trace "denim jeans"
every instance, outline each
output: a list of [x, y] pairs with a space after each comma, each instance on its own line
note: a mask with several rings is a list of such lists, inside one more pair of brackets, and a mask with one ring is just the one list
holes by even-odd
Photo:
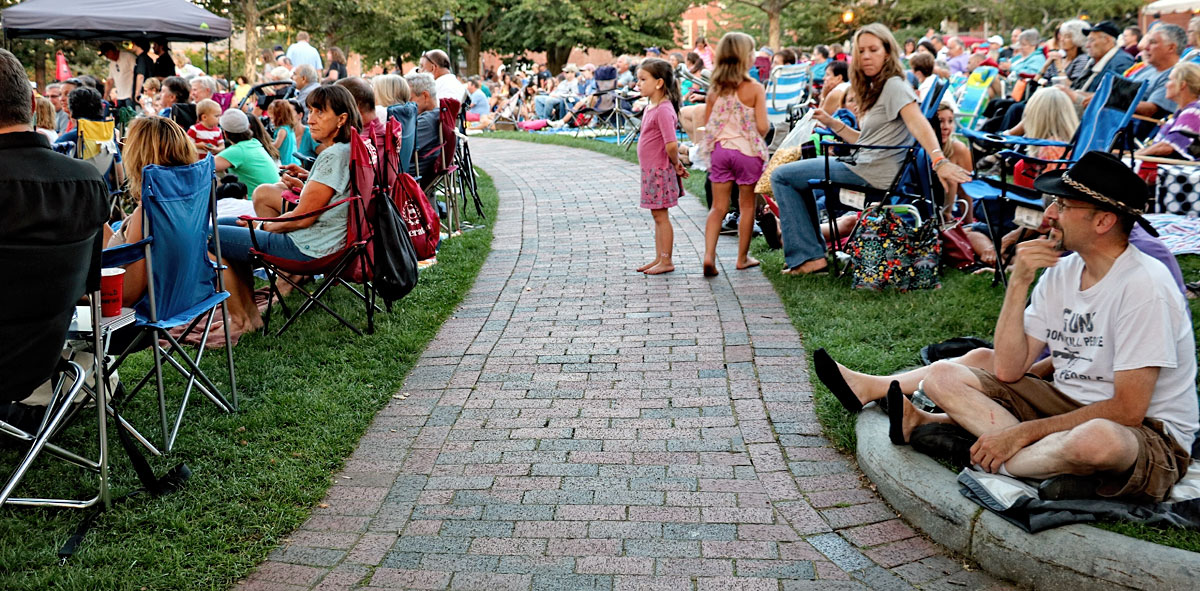
[[[825, 158], [818, 157], [794, 162], [780, 166], [771, 173], [772, 189], [780, 211], [780, 225], [786, 264], [791, 269], [808, 261], [825, 257], [825, 242], [819, 228], [819, 219], [812, 183], [825, 179]], [[865, 181], [850, 170], [846, 164], [832, 159], [829, 165], [830, 180], [834, 182], [866, 185]]]
[[539, 119], [558, 119], [565, 115], [566, 105], [563, 98], [549, 95], [537, 95], [534, 102], [536, 117]]
[[[229, 261], [241, 263], [249, 263], [249, 251], [254, 245], [250, 237], [250, 228], [237, 225], [238, 217], [223, 217], [218, 219], [220, 244], [222, 257]], [[295, 261], [309, 261], [315, 258], [305, 254], [297, 248], [293, 241], [287, 234], [256, 230], [255, 237], [258, 241], [258, 251], [271, 255]], [[215, 251], [210, 245], [210, 250]]]

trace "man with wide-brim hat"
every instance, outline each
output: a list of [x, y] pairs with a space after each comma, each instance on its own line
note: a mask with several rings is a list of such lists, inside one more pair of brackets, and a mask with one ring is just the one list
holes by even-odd
[[[945, 361], [932, 365], [923, 390], [946, 414], [926, 414], [901, 399], [902, 413], [893, 413], [893, 428], [906, 438], [916, 426], [931, 422], [956, 423], [980, 438], [971, 448], [971, 461], [984, 470], [1018, 477], [1044, 479], [1040, 491], [1045, 500], [1095, 495], [1139, 501], [1163, 501], [1187, 468], [1197, 427], [1196, 362], [1194, 337], [1186, 302], [1164, 265], [1128, 243], [1134, 223], [1149, 227], [1142, 213], [1148, 198], [1147, 186], [1119, 159], [1103, 152], [1089, 152], [1071, 167], [1041, 175], [1033, 186], [1053, 198], [1044, 215], [1051, 235], [1020, 244], [996, 329], [993, 373]], [[1053, 382], [1025, 374], [1047, 346], [1054, 367]], [[1036, 274], [1045, 269], [1035, 287]]]

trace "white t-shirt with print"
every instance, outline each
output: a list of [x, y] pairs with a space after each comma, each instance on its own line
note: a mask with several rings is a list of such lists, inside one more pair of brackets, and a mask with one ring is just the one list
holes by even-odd
[[1086, 290], [1080, 290], [1084, 261], [1077, 253], [1061, 258], [1056, 266], [1047, 270], [1037, 284], [1024, 316], [1026, 334], [1047, 343], [1051, 351], [1055, 386], [1065, 395], [1085, 405], [1114, 397], [1114, 372], [1150, 367], [1161, 368], [1146, 415], [1163, 422], [1168, 433], [1189, 451], [1198, 427], [1195, 342], [1187, 305], [1165, 265], [1130, 245], [1100, 281]]
[[134, 89], [135, 79], [136, 55], [126, 51], [119, 51], [117, 61], [109, 61], [109, 77], [113, 79], [113, 83], [117, 93], [118, 101], [132, 98]]

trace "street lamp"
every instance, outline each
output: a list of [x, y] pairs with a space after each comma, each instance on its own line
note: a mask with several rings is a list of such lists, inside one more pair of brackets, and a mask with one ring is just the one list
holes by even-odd
[[440, 19], [443, 31], [445, 32], [446, 38], [446, 52], [448, 60], [451, 62], [451, 70], [453, 70], [454, 61], [451, 57], [451, 35], [454, 30], [454, 17], [449, 9], [447, 9]]
[[844, 24], [848, 24], [852, 23], [855, 17], [855, 13], [852, 9], [848, 9], [843, 12], [841, 17]]

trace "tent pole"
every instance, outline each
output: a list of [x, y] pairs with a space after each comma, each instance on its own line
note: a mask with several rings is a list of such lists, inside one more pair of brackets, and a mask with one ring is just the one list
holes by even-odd
[[205, 71], [206, 75], [211, 75], [211, 69], [209, 51], [209, 44], [206, 40], [205, 45]]
[[233, 56], [232, 37], [232, 31], [230, 35], [227, 39], [228, 46], [227, 73], [227, 79], [230, 83], [232, 85], [234, 78], [232, 75], [232, 63], [234, 55]]

